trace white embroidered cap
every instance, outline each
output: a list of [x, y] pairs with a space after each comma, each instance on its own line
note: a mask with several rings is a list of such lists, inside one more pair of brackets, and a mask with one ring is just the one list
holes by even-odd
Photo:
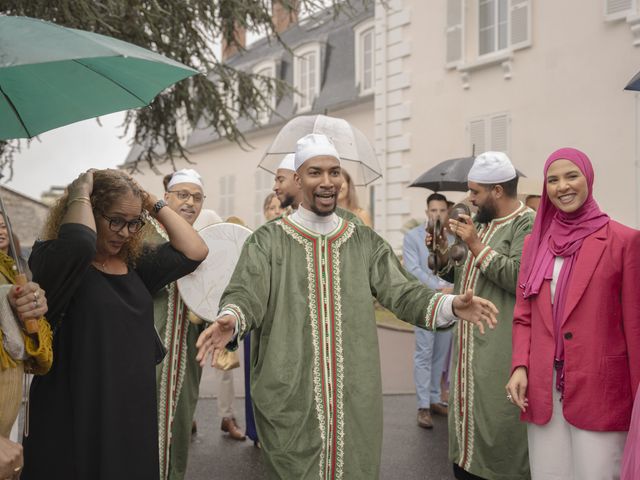
[[308, 159], [320, 156], [330, 156], [335, 157], [339, 162], [340, 158], [339, 155], [334, 145], [327, 136], [320, 134], [315, 134], [311, 133], [301, 138], [297, 141], [295, 157], [295, 170], [297, 171]]
[[506, 154], [502, 152], [493, 151], [489, 151], [477, 156], [471, 169], [468, 174], [468, 181], [484, 184], [498, 184], [506, 182], [515, 178], [517, 173], [515, 168]]
[[278, 169], [284, 169], [294, 171], [296, 170], [295, 165], [295, 154], [291, 153], [285, 156], [278, 167]]
[[190, 183], [198, 185], [201, 188], [203, 188], [203, 184], [200, 176], [196, 170], [190, 169], [181, 169], [174, 173], [171, 178], [167, 186], [167, 190], [168, 189], [177, 184], [184, 183]]

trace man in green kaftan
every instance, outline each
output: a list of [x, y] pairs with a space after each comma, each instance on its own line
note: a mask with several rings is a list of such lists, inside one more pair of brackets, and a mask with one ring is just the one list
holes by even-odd
[[[302, 202], [302, 191], [296, 183], [294, 179], [295, 171], [295, 154], [287, 154], [282, 160], [275, 173], [273, 191], [281, 204], [281, 208], [285, 210], [290, 207], [295, 212], [299, 207]], [[350, 211], [336, 206], [335, 212], [339, 217], [357, 224], [363, 224], [357, 215]]]
[[522, 480], [530, 478], [526, 429], [525, 424], [519, 421], [519, 411], [512, 406], [506, 397], [505, 386], [510, 374], [512, 322], [518, 274], [524, 239], [531, 229], [534, 221], [534, 212], [517, 200], [517, 172], [506, 155], [501, 152], [487, 152], [477, 157], [469, 174], [470, 201], [479, 209], [473, 221], [469, 216], [450, 222], [451, 230], [467, 244], [469, 252], [457, 267], [446, 255], [441, 259], [447, 279], [456, 281], [454, 292], [463, 292], [470, 288], [478, 295], [492, 301], [500, 310], [498, 326], [488, 335], [480, 335], [476, 327], [466, 322], [458, 323], [455, 328], [453, 343], [453, 355], [449, 417], [449, 456], [454, 465], [455, 476], [459, 479], [478, 479]]
[[200, 336], [198, 360], [204, 363], [209, 354], [252, 331], [251, 387], [258, 433], [263, 447], [266, 470], [270, 478], [289, 479], [378, 479], [382, 436], [382, 401], [378, 343], [372, 295], [403, 320], [427, 329], [450, 324], [458, 317], [482, 325], [482, 320], [493, 327], [496, 311], [492, 303], [471, 295], [453, 296], [434, 292], [405, 271], [389, 245], [370, 228], [343, 219], [334, 213], [342, 179], [338, 155], [330, 141], [322, 135], [311, 134], [299, 139], [296, 154], [296, 182], [303, 191], [303, 201], [296, 213], [261, 226], [245, 243], [239, 262], [221, 301], [222, 310], [216, 321]]
[[[160, 461], [160, 479], [183, 480], [186, 471], [193, 418], [198, 398], [202, 368], [194, 359], [196, 352], [195, 344], [204, 327], [201, 320], [188, 310], [182, 300], [174, 281], [159, 291], [154, 297], [154, 320], [157, 331], [167, 350], [167, 354], [156, 370], [158, 397], [159, 453]], [[168, 206], [179, 214], [192, 225], [200, 215], [204, 198], [202, 182], [198, 173], [190, 169], [185, 169], [174, 173], [168, 183], [165, 198]], [[149, 245], [168, 241], [164, 227], [156, 221], [151, 221], [155, 231], [145, 240]]]

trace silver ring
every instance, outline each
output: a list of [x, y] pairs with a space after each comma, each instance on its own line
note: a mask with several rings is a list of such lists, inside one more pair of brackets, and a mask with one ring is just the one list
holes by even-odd
[[512, 401], [513, 398], [511, 394], [507, 394], [507, 399], [509, 402], [513, 402]]
[[37, 301], [39, 296], [39, 295], [38, 291], [35, 291], [34, 293], [33, 291], [34, 301]]
[[36, 299], [33, 303], [33, 307], [34, 309], [38, 307], [38, 302]]

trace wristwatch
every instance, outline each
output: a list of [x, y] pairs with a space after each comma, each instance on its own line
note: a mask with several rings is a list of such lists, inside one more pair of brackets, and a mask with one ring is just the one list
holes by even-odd
[[163, 199], [160, 199], [153, 205], [152, 212], [155, 215], [157, 215], [162, 208], [166, 206], [167, 206], [167, 202]]

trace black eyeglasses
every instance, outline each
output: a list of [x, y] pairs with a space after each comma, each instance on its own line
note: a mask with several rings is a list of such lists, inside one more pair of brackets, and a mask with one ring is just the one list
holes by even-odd
[[100, 215], [109, 222], [109, 230], [116, 232], [120, 232], [126, 225], [129, 233], [137, 233], [146, 224], [143, 220], [139, 218], [134, 220], [128, 221], [121, 217], [110, 217], [106, 215], [102, 214]]
[[179, 200], [183, 201], [187, 201], [191, 197], [193, 197], [193, 201], [198, 204], [203, 202], [206, 196], [200, 193], [191, 193], [185, 190], [173, 190], [166, 193], [172, 193], [176, 194]]

